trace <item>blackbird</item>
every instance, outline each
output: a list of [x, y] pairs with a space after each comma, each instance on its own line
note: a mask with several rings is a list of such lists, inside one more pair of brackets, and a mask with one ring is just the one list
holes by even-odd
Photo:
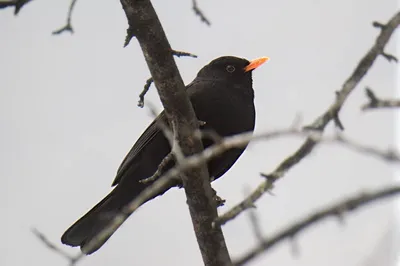
[[[187, 92], [198, 120], [202, 122], [200, 128], [206, 130], [212, 130], [220, 136], [224, 137], [254, 130], [255, 120], [254, 92], [252, 86], [252, 71], [269, 59], [262, 57], [251, 61], [241, 58], [230, 56], [223, 56], [212, 61], [201, 69], [194, 80], [186, 86]], [[171, 147], [160, 126], [160, 121], [168, 125], [164, 110], [150, 125], [135, 143], [123, 161], [117, 172], [115, 179], [111, 185], [116, 187], [102, 200], [71, 226], [61, 237], [62, 243], [72, 246], [80, 246], [83, 253], [90, 254], [99, 249], [107, 240], [102, 241], [94, 248], [88, 249], [84, 246], [107, 226], [114, 216], [126, 205], [138, 196], [147, 187], [152, 183], [139, 181], [152, 176], [157, 170], [161, 162], [171, 152]], [[228, 171], [244, 151], [246, 147], [231, 149], [211, 160], [207, 164], [210, 177], [214, 180], [218, 178]], [[182, 185], [175, 179], [162, 189], [157, 196], [166, 192], [170, 187]], [[204, 149], [213, 144], [212, 140], [208, 138], [202, 138]], [[174, 165], [171, 160], [163, 170], [167, 170]]]

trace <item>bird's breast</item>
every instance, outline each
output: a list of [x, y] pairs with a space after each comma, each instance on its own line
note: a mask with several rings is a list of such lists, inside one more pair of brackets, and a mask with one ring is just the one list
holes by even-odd
[[[226, 89], [216, 88], [215, 90], [206, 92], [204, 91], [200, 91], [191, 95], [191, 101], [198, 119], [206, 123], [205, 128], [211, 129], [217, 132], [221, 136], [228, 136], [254, 130], [255, 122], [255, 110], [253, 97], [248, 93], [240, 93], [243, 91], [238, 91], [233, 88], [226, 87]], [[242, 88], [244, 92], [246, 91]]]

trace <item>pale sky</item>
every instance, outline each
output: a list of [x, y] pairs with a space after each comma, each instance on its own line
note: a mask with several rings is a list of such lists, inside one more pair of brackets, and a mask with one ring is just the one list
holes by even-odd
[[[66, 265], [67, 261], [43, 246], [30, 232], [32, 227], [38, 228], [52, 241], [60, 246], [60, 235], [75, 221], [110, 191], [110, 186], [120, 162], [152, 119], [148, 110], [136, 107], [138, 96], [149, 74], [137, 41], [133, 39], [127, 48], [122, 48], [127, 25], [126, 19], [119, 1], [88, 1], [78, 1], [73, 18], [74, 35], [51, 36], [51, 32], [63, 25], [70, 0], [55, 1], [43, 0], [30, 3], [14, 18], [12, 9], [0, 10], [0, 74], [0, 176], [3, 182], [0, 188], [0, 207], [5, 218], [0, 221], [0, 235], [6, 238], [0, 244], [0, 265]], [[267, 55], [272, 59], [253, 74], [257, 114], [256, 131], [261, 132], [290, 126], [296, 114], [301, 114], [305, 124], [312, 122], [333, 100], [338, 89], [373, 43], [379, 31], [371, 26], [372, 21], [386, 22], [397, 10], [396, 0], [280, 1], [262, 0], [246, 2], [235, 0], [199, 1], [200, 6], [212, 23], [211, 27], [206, 26], [192, 13], [190, 0], [180, 1], [171, 9], [171, 2], [158, 0], [154, 4], [173, 48], [198, 54], [199, 59], [181, 58], [176, 59], [185, 83], [189, 83], [204, 64], [221, 55], [235, 55], [250, 59]], [[376, 189], [393, 182], [395, 166], [333, 145], [323, 145], [276, 183], [273, 196], [265, 195], [257, 204], [257, 211], [263, 231], [267, 235], [332, 202], [365, 189]], [[344, 225], [330, 219], [298, 235], [295, 239], [301, 253], [293, 257], [290, 242], [283, 242], [249, 265], [326, 266], [346, 265], [355, 266], [394, 265], [399, 240], [392, 201], [384, 201], [346, 216]], [[128, 265], [203, 265], [194, 235], [183, 191], [174, 189], [139, 209], [98, 252], [82, 261], [83, 266]], [[368, 85], [383, 97], [395, 96], [396, 66], [379, 57], [367, 76], [351, 95], [341, 113], [346, 135], [355, 140], [384, 149], [395, 145], [395, 111], [384, 110], [365, 113], [359, 109], [366, 100], [363, 89]], [[219, 212], [225, 212], [241, 200], [246, 190], [256, 187], [261, 181], [259, 172], [270, 172], [301, 144], [296, 138], [264, 143], [253, 143], [232, 169], [212, 185], [228, 203]], [[235, 258], [256, 244], [246, 213], [223, 227], [231, 257]], [[161, 107], [156, 91], [153, 87], [146, 100]], [[390, 53], [396, 53], [395, 37], [385, 49]], [[79, 251], [63, 245], [64, 250], [73, 254]], [[331, 125], [327, 132], [334, 132]]]

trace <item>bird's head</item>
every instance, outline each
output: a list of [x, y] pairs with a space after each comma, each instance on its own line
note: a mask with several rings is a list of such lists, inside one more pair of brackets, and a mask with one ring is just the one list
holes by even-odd
[[231, 82], [241, 84], [253, 81], [252, 80], [251, 75], [252, 71], [270, 59], [267, 57], [261, 57], [250, 61], [246, 59], [232, 56], [224, 56], [213, 60], [207, 65], [202, 68], [197, 74], [197, 78], [203, 79], [207, 79], [224, 80], [230, 83]]

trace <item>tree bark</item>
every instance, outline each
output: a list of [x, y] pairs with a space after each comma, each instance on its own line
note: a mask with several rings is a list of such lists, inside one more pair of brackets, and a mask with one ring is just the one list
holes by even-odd
[[[194, 132], [198, 129], [198, 122], [192, 106], [186, 93], [185, 87], [174, 60], [171, 48], [153, 6], [149, 0], [120, 0], [127, 17], [129, 26], [125, 43], [126, 46], [134, 35], [139, 42], [170, 124], [174, 133], [175, 145], [179, 145], [185, 157], [203, 151], [202, 141], [194, 136]], [[208, 266], [215, 266], [232, 265], [221, 228], [217, 226], [213, 227], [212, 223], [217, 217], [216, 203], [214, 201], [206, 164], [201, 165], [182, 174], [182, 178], [191, 217], [198, 244], [203, 258], [204, 264]]]

